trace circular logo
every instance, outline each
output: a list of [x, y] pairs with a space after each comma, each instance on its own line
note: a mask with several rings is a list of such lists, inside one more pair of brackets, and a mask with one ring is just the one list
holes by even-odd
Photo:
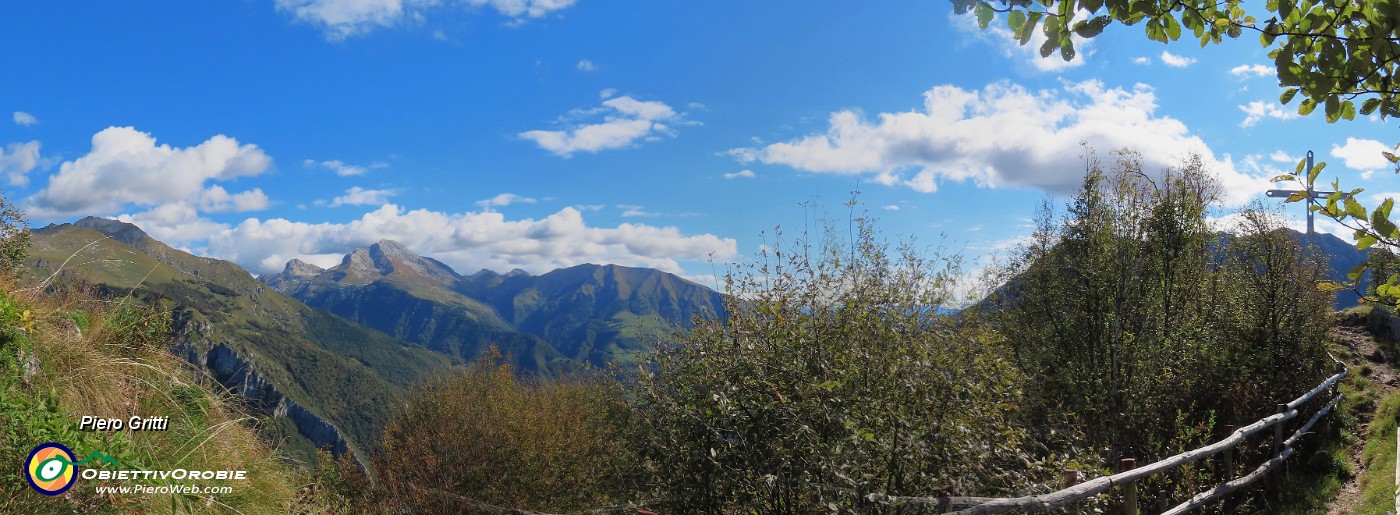
[[60, 443], [50, 442], [38, 446], [34, 448], [25, 464], [26, 477], [31, 487], [40, 493], [51, 496], [62, 494], [74, 484], [77, 473], [75, 463], [75, 457], [70, 449]]

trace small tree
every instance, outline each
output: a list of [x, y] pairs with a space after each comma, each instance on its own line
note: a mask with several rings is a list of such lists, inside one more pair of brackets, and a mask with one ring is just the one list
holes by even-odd
[[31, 235], [27, 219], [15, 204], [0, 196], [0, 273], [13, 273], [28, 255], [30, 245], [29, 241]]
[[697, 320], [694, 329], [657, 351], [641, 369], [637, 405], [650, 441], [648, 465], [660, 497], [671, 501], [675, 510], [701, 512], [809, 513], [834, 509], [870, 512], [882, 509], [863, 500], [864, 494], [923, 495], [1005, 494], [1029, 484], [1023, 432], [1017, 421], [1021, 382], [1003, 353], [1000, 336], [970, 319], [957, 320], [936, 314], [948, 302], [957, 268], [954, 257], [923, 258], [912, 244], [892, 248], [879, 240], [870, 218], [858, 217], [848, 246], [830, 229], [823, 245], [800, 240], [793, 250], [778, 241], [760, 255], [762, 264], [742, 268], [726, 277], [728, 320]]

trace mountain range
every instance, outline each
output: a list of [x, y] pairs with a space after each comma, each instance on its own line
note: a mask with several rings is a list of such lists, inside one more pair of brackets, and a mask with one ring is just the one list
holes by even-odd
[[174, 311], [175, 351], [206, 372], [208, 377], [247, 399], [250, 407], [279, 431], [286, 453], [308, 460], [316, 448], [327, 446], [363, 459], [375, 448], [380, 430], [415, 381], [474, 360], [489, 346], [497, 346], [523, 374], [556, 377], [612, 361], [627, 361], [669, 331], [687, 326], [695, 316], [723, 316], [723, 297], [712, 290], [662, 271], [608, 265], [580, 265], [535, 276], [517, 270], [503, 275], [486, 270], [464, 277], [446, 265], [387, 240], [348, 253], [339, 265], [325, 269], [293, 259], [281, 273], [256, 278], [234, 263], [189, 254], [159, 242], [129, 223], [90, 217], [71, 224], [53, 225], [34, 231], [28, 266], [36, 276], [94, 285], [113, 298], [157, 302]]
[[[627, 363], [671, 331], [687, 328], [695, 317], [724, 317], [724, 295], [671, 274], [652, 269], [586, 264], [533, 275], [517, 269], [503, 275], [486, 269], [464, 276], [440, 261], [417, 254], [397, 242], [385, 240], [352, 251], [330, 269], [292, 259], [281, 272], [256, 278], [234, 263], [192, 255], [155, 240], [130, 223], [89, 217], [72, 224], [53, 225], [34, 231], [28, 266], [37, 277], [95, 285], [116, 302], [157, 302], [174, 312], [174, 351], [205, 372], [205, 376], [237, 394], [281, 436], [286, 453], [308, 460], [317, 448], [328, 446], [363, 459], [375, 448], [382, 427], [416, 381], [474, 361], [488, 348], [495, 345], [520, 373], [552, 379], [611, 362]], [[1367, 255], [1332, 235], [1318, 235], [1317, 249], [1329, 256], [1332, 279], [1340, 279]], [[1338, 308], [1355, 304], [1355, 294], [1341, 291]]]

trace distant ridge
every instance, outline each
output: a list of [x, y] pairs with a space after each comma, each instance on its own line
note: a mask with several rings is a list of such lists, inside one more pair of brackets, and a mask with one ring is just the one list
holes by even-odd
[[553, 271], [536, 276], [518, 268], [504, 274], [485, 269], [464, 277], [436, 259], [420, 256], [398, 243], [385, 240], [348, 253], [339, 265], [315, 274], [306, 266], [289, 264], [281, 273], [261, 276], [261, 281], [312, 306], [321, 307], [399, 338], [419, 343], [462, 360], [471, 360], [488, 345], [500, 345], [522, 371], [552, 375], [576, 368], [584, 362], [598, 365], [618, 359], [627, 360], [672, 329], [688, 326], [692, 316], [722, 316], [724, 298], [718, 293], [674, 275], [652, 269], [586, 264]]

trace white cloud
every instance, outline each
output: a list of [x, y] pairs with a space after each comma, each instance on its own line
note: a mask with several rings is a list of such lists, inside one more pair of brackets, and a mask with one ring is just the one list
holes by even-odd
[[[308, 168], [317, 166], [333, 172], [340, 176], [354, 176], [363, 175], [368, 172], [368, 167], [349, 164], [339, 160], [332, 160], [322, 161], [318, 163], [312, 159], [303, 160], [303, 166]], [[386, 166], [380, 163], [375, 163], [370, 167], [379, 168]]]
[[1368, 195], [1369, 202], [1370, 202], [1369, 206], [1373, 208], [1377, 206], [1387, 199], [1391, 199], [1400, 201], [1400, 192], [1381, 192], [1377, 193], [1372, 193]]
[[1133, 63], [1141, 65], [1147, 65], [1151, 63], [1151, 58], [1144, 56], [1140, 56], [1133, 59]]
[[733, 149], [727, 153], [741, 162], [761, 161], [810, 172], [866, 176], [884, 185], [900, 185], [924, 192], [933, 192], [940, 180], [973, 181], [983, 187], [1035, 187], [1062, 194], [1077, 189], [1084, 173], [1081, 141], [1102, 152], [1128, 147], [1141, 153], [1149, 171], [1175, 165], [1191, 153], [1198, 154], [1220, 177], [1231, 202], [1241, 202], [1270, 186], [1262, 178], [1239, 172], [1229, 157], [1217, 158], [1208, 145], [1178, 120], [1158, 113], [1153, 88], [1139, 84], [1132, 89], [1108, 88], [1098, 81], [1088, 81], [1053, 90], [1032, 91], [1003, 81], [972, 92], [949, 84], [926, 91], [922, 109], [895, 113], [880, 113], [877, 120], [866, 120], [850, 109], [830, 114], [827, 132], [756, 148]]
[[380, 189], [366, 189], [356, 186], [345, 190], [345, 194], [334, 198], [329, 207], [371, 205], [382, 205], [387, 203], [389, 198], [395, 194], [394, 190]]
[[[47, 186], [26, 200], [32, 214], [41, 217], [58, 217], [74, 215], [110, 213], [122, 209], [128, 204], [149, 205], [184, 202], [196, 205], [206, 194], [219, 195], [206, 192], [205, 183], [209, 181], [224, 181], [261, 174], [272, 166], [272, 159], [254, 144], [242, 144], [229, 136], [217, 135], [195, 146], [180, 148], [157, 144], [151, 135], [129, 127], [110, 127], [93, 135], [91, 152], [81, 157], [61, 164], [58, 172], [49, 177]], [[253, 206], [263, 194], [256, 190], [227, 197], [230, 208]]]
[[1183, 68], [1189, 66], [1197, 61], [1197, 59], [1180, 56], [1164, 51], [1160, 54], [1160, 58], [1163, 63], [1170, 67]]
[[158, 206], [145, 211], [133, 214], [124, 214], [114, 217], [118, 220], [136, 225], [142, 229], [155, 239], [177, 247], [189, 248], [188, 244], [192, 242], [200, 242], [211, 235], [226, 231], [228, 226], [200, 217], [196, 208], [185, 202], [176, 202]]
[[207, 188], [201, 192], [198, 201], [199, 210], [205, 212], [242, 212], [262, 210], [270, 207], [270, 201], [261, 189], [255, 189], [235, 194], [229, 194], [222, 186], [214, 185]]
[[1346, 167], [1356, 170], [1361, 171], [1363, 180], [1368, 180], [1376, 171], [1394, 168], [1395, 165], [1383, 156], [1382, 152], [1392, 151], [1392, 148], [1376, 140], [1348, 137], [1344, 145], [1333, 145], [1330, 153], [1331, 157], [1342, 158]]
[[1277, 150], [1268, 157], [1273, 161], [1283, 163], [1295, 164], [1301, 159], [1296, 157], [1291, 156], [1284, 151], [1280, 150]]
[[618, 204], [616, 207], [623, 210], [622, 217], [653, 217], [660, 216], [660, 213], [651, 212], [645, 211], [644, 206], [640, 205]]
[[319, 27], [330, 41], [339, 41], [351, 36], [361, 35], [379, 28], [390, 27], [405, 23], [422, 24], [427, 18], [427, 13], [434, 8], [478, 9], [487, 6], [502, 15], [513, 19], [513, 23], [518, 24], [532, 18], [539, 18], [572, 5], [576, 0], [276, 0], [277, 10], [289, 12], [298, 20]]
[[534, 198], [521, 196], [511, 193], [502, 193], [491, 198], [477, 201], [476, 205], [488, 210], [494, 207], [501, 207], [519, 203], [534, 203], [538, 201]]
[[882, 206], [882, 209], [890, 211], [898, 211], [900, 210], [900, 206], [892, 204], [890, 205], [886, 205]]
[[1274, 74], [1274, 69], [1268, 67], [1260, 64], [1253, 64], [1249, 65], [1242, 65], [1234, 67], [1230, 71], [1231, 74], [1241, 78], [1247, 78], [1252, 76], [1259, 77], [1266, 77]]
[[15, 111], [12, 116], [13, 121], [16, 125], [25, 126], [27, 127], [39, 124], [39, 120], [33, 115], [29, 113], [19, 111]]
[[600, 204], [580, 204], [572, 206], [574, 208], [581, 211], [589, 211], [593, 212], [600, 211], [606, 208], [606, 205]]
[[41, 143], [35, 139], [34, 141], [12, 143], [0, 148], [0, 175], [5, 175], [10, 185], [25, 185], [29, 183], [28, 173], [35, 169], [41, 162], [40, 153]]
[[1240, 124], [1240, 127], [1247, 128], [1255, 125], [1265, 118], [1271, 118], [1279, 120], [1289, 120], [1298, 118], [1298, 115], [1294, 112], [1280, 108], [1276, 103], [1261, 101], [1253, 101], [1245, 105], [1238, 106], [1238, 108], [1247, 115]]
[[578, 62], [576, 66], [578, 70], [585, 72], [594, 72], [598, 70], [596, 66], [592, 61], [587, 59], [583, 59]]
[[1006, 25], [1005, 19], [999, 16], [990, 22], [986, 30], [979, 30], [975, 16], [950, 14], [950, 19], [955, 27], [976, 39], [997, 48], [1006, 57], [1018, 58], [1038, 71], [1045, 72], [1057, 72], [1084, 65], [1086, 56], [1093, 53], [1092, 40], [1084, 40], [1076, 36], [1071, 36], [1076, 54], [1070, 61], [1065, 61], [1058, 51], [1046, 57], [1040, 55], [1039, 50], [1048, 38], [1039, 30], [1033, 32], [1031, 39], [1026, 45], [1020, 45]]
[[[674, 132], [668, 124], [685, 124], [684, 116], [661, 101], [639, 101], [627, 95], [608, 99], [602, 102], [602, 107], [588, 110], [577, 110], [566, 117], [567, 129], [557, 131], [533, 130], [520, 133], [519, 137], [533, 141], [543, 149], [562, 157], [568, 157], [577, 152], [596, 153], [600, 151], [625, 147], [642, 140], [650, 140], [664, 134], [674, 136]], [[604, 115], [602, 121], [595, 123], [579, 123], [579, 118], [594, 118], [600, 114]]]
[[746, 169], [738, 172], [728, 173], [724, 173], [723, 177], [728, 180], [732, 180], [738, 178], [755, 178], [756, 174], [751, 170]]
[[467, 274], [483, 267], [500, 271], [521, 268], [534, 273], [586, 263], [606, 263], [653, 268], [681, 274], [680, 261], [705, 261], [713, 252], [714, 260], [730, 260], [738, 253], [735, 240], [707, 234], [685, 235], [677, 228], [625, 223], [609, 228], [588, 226], [579, 210], [568, 207], [544, 218], [511, 220], [496, 212], [445, 213], [421, 209], [408, 211], [390, 203], [347, 223], [307, 223], [278, 218], [266, 220], [250, 218], [236, 225], [218, 224], [201, 218], [187, 206], [177, 204], [121, 217], [169, 244], [204, 250], [209, 256], [233, 261], [256, 273], [278, 272], [292, 257], [327, 267], [339, 262], [344, 254], [382, 239], [393, 239], [422, 254], [436, 258]]

